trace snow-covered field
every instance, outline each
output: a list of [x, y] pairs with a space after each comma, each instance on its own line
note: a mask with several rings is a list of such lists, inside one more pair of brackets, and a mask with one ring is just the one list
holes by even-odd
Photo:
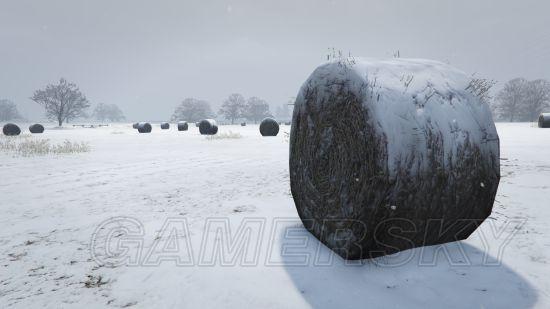
[[[59, 307], [299, 308], [550, 308], [550, 141], [550, 130], [537, 129], [530, 124], [496, 124], [501, 138], [502, 178], [492, 215], [469, 240], [457, 243], [411, 250], [377, 260], [351, 263], [334, 256], [302, 228], [289, 191], [287, 126], [282, 126], [278, 137], [261, 138], [257, 126], [221, 126], [220, 133], [237, 132], [242, 138], [206, 139], [193, 125], [188, 132], [163, 131], [155, 124], [152, 134], [138, 134], [128, 123], [104, 128], [50, 130], [31, 139], [49, 139], [56, 144], [66, 140], [89, 143], [91, 150], [83, 153], [26, 157], [3, 151], [0, 155], [0, 307]], [[114, 257], [107, 257], [106, 246], [116, 253]]]

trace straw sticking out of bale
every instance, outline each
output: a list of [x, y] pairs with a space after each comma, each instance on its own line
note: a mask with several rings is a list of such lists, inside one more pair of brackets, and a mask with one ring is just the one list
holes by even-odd
[[30, 126], [29, 127], [29, 131], [34, 134], [39, 134], [43, 133], [45, 129], [43, 125], [39, 124], [34, 124]]
[[7, 136], [15, 136], [20, 134], [21, 133], [21, 129], [16, 125], [12, 123], [8, 123], [3, 126], [3, 134]]
[[188, 129], [188, 123], [185, 121], [179, 121], [177, 125], [178, 131], [187, 131]]
[[150, 123], [144, 122], [140, 122], [137, 127], [138, 132], [141, 133], [150, 133], [152, 131], [152, 127]]
[[212, 119], [204, 119], [206, 120], [202, 120], [199, 124], [199, 130], [200, 134], [205, 135], [213, 135], [217, 133], [218, 131], [218, 127], [216, 121]]
[[488, 106], [467, 90], [470, 79], [461, 72], [445, 64], [433, 61], [398, 59], [383, 61], [353, 59], [352, 62], [333, 61], [318, 67], [304, 84], [296, 98], [290, 137], [290, 158], [289, 162], [291, 190], [299, 215], [307, 229], [327, 246], [346, 259], [372, 258], [420, 246], [440, 244], [467, 238], [491, 213], [500, 178], [499, 153], [499, 139]]
[[166, 122], [162, 123], [161, 124], [161, 128], [162, 130], [166, 130], [170, 128], [170, 124]]
[[538, 123], [538, 127], [541, 128], [550, 128], [550, 113], [542, 113], [539, 117]]
[[278, 134], [279, 130], [279, 123], [275, 120], [271, 118], [266, 118], [261, 121], [259, 129], [262, 136], [275, 136]]

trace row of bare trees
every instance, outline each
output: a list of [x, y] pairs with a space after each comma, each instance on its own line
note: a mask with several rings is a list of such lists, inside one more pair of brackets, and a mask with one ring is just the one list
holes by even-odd
[[236, 119], [243, 118], [252, 121], [256, 123], [266, 117], [272, 117], [268, 103], [263, 99], [256, 97], [251, 97], [246, 100], [241, 94], [234, 93], [230, 95], [223, 103], [218, 113], [218, 114], [222, 115], [233, 124]]
[[[256, 97], [251, 97], [247, 99], [239, 93], [233, 93], [223, 103], [217, 114], [222, 116], [233, 124], [239, 119], [245, 119], [256, 123], [266, 117], [271, 117], [272, 115], [270, 111], [269, 104], [263, 99]], [[172, 120], [175, 121], [184, 120], [192, 122], [196, 122], [202, 119], [215, 117], [215, 114], [213, 113], [209, 102], [192, 98], [186, 98], [176, 109], [172, 116]]]
[[[88, 110], [91, 104], [76, 84], [69, 82], [63, 78], [56, 84], [49, 84], [45, 88], [35, 91], [31, 99], [35, 102], [43, 106], [49, 119], [57, 121], [59, 125], [77, 118], [89, 118]], [[241, 118], [256, 122], [266, 117], [272, 117], [268, 103], [263, 99], [256, 97], [245, 98], [240, 94], [235, 93], [230, 95], [223, 103], [218, 113], [233, 123]], [[216, 117], [207, 101], [187, 97], [176, 109], [172, 117], [173, 121], [184, 120], [196, 122], [202, 119]], [[124, 114], [117, 105], [100, 103], [94, 109], [91, 116], [100, 121], [120, 121], [125, 119]], [[0, 121], [20, 118], [15, 104], [6, 100], [0, 100]], [[282, 113], [278, 108], [278, 114]]]

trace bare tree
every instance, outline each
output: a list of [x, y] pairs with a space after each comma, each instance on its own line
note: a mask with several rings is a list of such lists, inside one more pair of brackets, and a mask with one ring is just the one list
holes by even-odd
[[99, 103], [95, 108], [93, 112], [93, 114], [94, 118], [103, 122], [103, 121], [108, 120], [112, 122], [120, 121], [125, 119], [125, 117], [123, 113], [120, 109], [116, 104], [109, 104]]
[[4, 99], [3, 99], [1, 100], [0, 101], [0, 121], [6, 121], [14, 119], [20, 119], [21, 117], [19, 113], [16, 105], [12, 101]]
[[219, 111], [218, 114], [223, 115], [227, 119], [231, 120], [232, 125], [236, 119], [243, 117], [244, 111], [245, 111], [246, 103], [245, 98], [241, 94], [235, 93], [229, 96], [224, 102]]
[[175, 110], [172, 116], [172, 121], [182, 121], [197, 122], [203, 119], [209, 118], [213, 116], [209, 102], [192, 98], [185, 98], [182, 102]]
[[257, 97], [252, 97], [247, 100], [244, 116], [248, 119], [256, 123], [266, 117], [270, 117], [272, 116], [269, 109], [269, 104], [264, 100]]
[[541, 112], [550, 107], [550, 82], [542, 79], [528, 81], [522, 78], [516, 78], [506, 83], [504, 87], [498, 94], [495, 102], [497, 110], [501, 116], [510, 121], [533, 121], [537, 119]]
[[503, 89], [497, 94], [496, 99], [496, 109], [501, 117], [508, 120], [512, 122], [523, 119], [524, 107], [524, 100], [527, 82], [527, 80], [520, 78], [516, 78], [509, 81], [505, 84]]
[[48, 118], [57, 120], [59, 125], [62, 126], [63, 122], [71, 120], [84, 115], [86, 110], [90, 105], [86, 98], [75, 84], [67, 82], [65, 79], [61, 78], [58, 85], [50, 84], [45, 89], [37, 90], [31, 98], [34, 101], [39, 104], [44, 106]]
[[543, 79], [539, 79], [528, 82], [526, 86], [525, 97], [525, 114], [527, 118], [526, 121], [533, 121], [537, 120], [540, 114], [550, 107], [550, 82]]

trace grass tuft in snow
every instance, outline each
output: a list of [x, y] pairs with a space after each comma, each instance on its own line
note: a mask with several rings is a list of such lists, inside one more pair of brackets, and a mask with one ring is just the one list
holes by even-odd
[[0, 152], [6, 152], [25, 157], [36, 156], [51, 154], [67, 154], [88, 152], [92, 149], [87, 142], [74, 142], [67, 140], [57, 144], [51, 143], [49, 139], [43, 139], [33, 138], [31, 135], [25, 134], [19, 136], [11, 137], [4, 136], [0, 137]]
[[87, 275], [88, 279], [84, 282], [84, 286], [87, 288], [97, 288], [101, 287], [101, 286], [109, 283], [109, 281], [104, 279], [101, 275], [97, 276], [91, 275]]
[[212, 140], [231, 139], [238, 139], [242, 138], [242, 135], [239, 133], [237, 133], [230, 131], [222, 133], [219, 133], [221, 134], [207, 136], [206, 139], [211, 141]]
[[290, 137], [290, 132], [284, 131], [283, 134], [283, 138], [286, 143], [289, 143]]

